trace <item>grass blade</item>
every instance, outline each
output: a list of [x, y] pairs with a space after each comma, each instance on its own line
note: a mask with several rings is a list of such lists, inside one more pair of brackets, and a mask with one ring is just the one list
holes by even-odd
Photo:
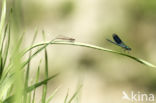
[[57, 41], [51, 41], [49, 42], [43, 43], [35, 45], [26, 50], [24, 53], [26, 53], [30, 50], [39, 46], [52, 44], [61, 45], [72, 45], [77, 46], [90, 48], [99, 50], [108, 52], [120, 55], [125, 56], [138, 62], [152, 68], [156, 68], [156, 65], [153, 65], [153, 64], [149, 62], [134, 56], [127, 54], [123, 53], [113, 50], [97, 46], [85, 43], [77, 42], [71, 42]]
[[31, 98], [32, 100], [31, 96], [32, 98], [32, 92], [28, 93], [28, 95], [27, 102], [25, 103], [31, 103]]
[[49, 77], [46, 79], [37, 83], [33, 84], [33, 85], [28, 87], [26, 91], [26, 92], [30, 92], [40, 86], [46, 83], [50, 80], [55, 78], [58, 74], [58, 73], [54, 75], [50, 77]]
[[[0, 27], [0, 48], [2, 48], [2, 36], [3, 32], [2, 34], [5, 23], [6, 15], [6, 0], [3, 0], [2, 3], [2, 9], [1, 14]], [[0, 50], [0, 78], [1, 78], [3, 70], [3, 63], [2, 54], [2, 50]]]
[[12, 103], [13, 100], [14, 102], [14, 96], [11, 96], [9, 97], [2, 102], [3, 103]]
[[8, 28], [8, 24], [6, 24], [5, 29], [3, 35], [2, 43], [1, 47], [1, 51], [3, 51], [4, 44], [7, 32]]
[[3, 69], [3, 59], [1, 55], [2, 52], [0, 50], [0, 79], [1, 79], [4, 67]]
[[[0, 27], [0, 46], [1, 46], [2, 34], [3, 29], [5, 24], [6, 14], [6, 0], [2, 0], [2, 10], [1, 14]], [[2, 47], [0, 47], [0, 48], [1, 48]]]
[[[11, 103], [13, 101], [14, 97], [14, 95], [13, 95], [11, 96], [10, 96], [6, 99], [2, 102], [4, 103]], [[39, 77], [40, 70], [40, 66], [39, 65], [36, 77], [36, 83], [33, 85], [35, 86], [35, 84], [39, 87], [40, 86], [42, 85], [37, 85], [37, 84]], [[36, 88], [34, 90], [34, 92], [32, 100], [33, 101], [35, 100], [33, 100], [35, 96], [35, 92]], [[31, 89], [30, 93], [32, 91]], [[28, 89], [30, 89], [29, 87]], [[33, 103], [35, 102], [31, 102]], [[40, 61], [40, 63], [41, 63], [41, 62]], [[54, 74], [54, 76], [55, 76], [55, 75]], [[53, 76], [53, 78], [54, 78], [54, 77]], [[51, 77], [51, 79], [52, 79], [52, 78]]]
[[[30, 60], [27, 65], [26, 73], [25, 80], [25, 88], [27, 88], [29, 84], [28, 83], [29, 78], [30, 66]], [[31, 43], [31, 47], [35, 41], [36, 37], [38, 33], [38, 30], [36, 30], [32, 41]], [[27, 103], [27, 94], [25, 92], [24, 96], [24, 100], [25, 98], [24, 102]], [[29, 53], [29, 57], [30, 59], [32, 52], [31, 54], [32, 51], [30, 49]]]
[[[26, 65], [27, 65], [30, 60], [40, 52], [46, 48], [53, 40], [51, 42], [47, 43], [46, 42], [43, 46], [41, 45], [43, 47], [40, 48], [29, 58], [28, 59], [23, 65], [22, 68]], [[24, 52], [24, 54], [27, 53], [27, 50]], [[30, 50], [31, 49], [28, 50], [29, 52]]]
[[[29, 75], [30, 65], [30, 61], [27, 63], [28, 67], [27, 65], [26, 75], [25, 79], [26, 79], [25, 85], [26, 89], [28, 85]], [[32, 41], [31, 46], [32, 46], [35, 41], [36, 37], [38, 33], [38, 29], [37, 31], [36, 29], [35, 34]], [[31, 57], [32, 51], [30, 49], [29, 54], [29, 59]]]
[[[48, 55], [46, 47], [44, 52], [45, 54], [45, 77], [47, 80], [48, 76]], [[43, 87], [42, 101], [42, 103], [45, 103], [46, 101], [47, 87], [47, 83], [45, 83]], [[45, 42], [45, 36], [44, 29], [42, 32], [44, 40]]]
[[50, 102], [56, 94], [58, 92], [58, 88], [56, 88], [52, 94], [51, 93], [51, 97], [50, 95], [49, 97], [46, 102], [46, 103], [50, 103]]
[[[40, 65], [39, 63], [38, 69], [36, 74], [36, 78], [35, 83], [37, 83], [39, 79], [40, 69], [41, 59], [40, 61]], [[34, 89], [32, 100], [32, 103], [36, 102], [35, 101], [35, 99], [36, 89]]]
[[68, 102], [69, 103], [71, 103], [73, 100], [78, 94], [82, 87], [82, 84], [73, 95]]
[[8, 37], [5, 50], [4, 51], [4, 55], [3, 53], [4, 56], [4, 60], [3, 67], [4, 69], [7, 59], [10, 45], [10, 26], [8, 26]]
[[69, 88], [66, 95], [66, 96], [64, 100], [64, 103], [67, 103], [68, 96]]

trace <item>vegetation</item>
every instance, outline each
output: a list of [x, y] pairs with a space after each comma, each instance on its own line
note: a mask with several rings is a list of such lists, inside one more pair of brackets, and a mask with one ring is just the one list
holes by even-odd
[[[6, 20], [6, 0], [3, 0], [2, 3], [1, 21], [0, 24], [0, 103], [35, 103], [35, 101], [36, 89], [41, 86], [43, 86], [42, 96], [41, 101], [43, 103], [49, 103], [54, 97], [58, 90], [58, 88], [50, 95], [52, 96], [47, 97], [47, 85], [49, 81], [56, 78], [59, 74], [60, 73], [52, 74], [54, 75], [49, 75], [48, 70], [48, 53], [47, 49], [46, 49], [48, 45], [69, 45], [85, 47], [104, 51], [117, 54], [120, 55], [125, 56], [134, 60], [139, 63], [143, 64], [149, 67], [150, 68], [156, 68], [156, 66], [146, 61], [128, 54], [119, 52], [105, 48], [97, 46], [79, 42], [73, 42], [65, 40], [63, 40], [57, 41], [56, 38], [48, 42], [37, 44], [34, 45], [34, 42], [38, 33], [38, 30], [35, 31], [34, 37], [31, 44], [29, 48], [21, 48], [22, 42], [22, 41], [24, 34], [20, 35], [19, 37], [18, 25], [15, 25], [15, 21], [13, 21], [15, 17], [14, 10], [14, 9], [10, 12], [9, 16], [9, 20]], [[34, 57], [42, 51], [44, 51], [44, 57], [45, 71], [44, 80], [39, 81], [40, 69], [40, 63], [39, 63], [36, 74], [36, 78], [34, 78], [33, 83], [30, 84], [30, 77], [29, 79], [30, 74], [30, 70], [31, 66], [30, 65], [31, 61]], [[64, 103], [71, 103], [77, 96], [82, 86], [81, 84], [70, 99], [68, 96], [68, 92], [65, 98]], [[23, 60], [23, 57], [27, 55], [25, 54], [29, 54], [28, 58], [25, 60]], [[31, 50], [35, 48], [39, 48], [34, 52], [31, 52], [33, 51]], [[43, 30], [42, 33], [44, 37], [46, 35]]]

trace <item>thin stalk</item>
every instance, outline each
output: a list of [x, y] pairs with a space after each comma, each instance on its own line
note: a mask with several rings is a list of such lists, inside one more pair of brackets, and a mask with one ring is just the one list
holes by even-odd
[[112, 53], [124, 56], [136, 61], [147, 66], [152, 68], [156, 68], [156, 65], [153, 64], [149, 62], [134, 56], [120, 52], [113, 50], [101, 47], [98, 46], [85, 43], [77, 42], [72, 42], [58, 41], [52, 41], [48, 42], [35, 45], [27, 49], [24, 53], [24, 54], [28, 52], [28, 51], [32, 49], [40, 46], [45, 45], [47, 46], [51, 44], [52, 46], [52, 44], [59, 45], [72, 45], [76, 46], [85, 47], [93, 49], [95, 49], [103, 51]]
[[[49, 78], [48, 77], [48, 55], [46, 47], [45, 47], [44, 51], [45, 55], [45, 79]], [[46, 102], [47, 88], [47, 84], [46, 82], [43, 86], [43, 92], [42, 99], [42, 103], [45, 103]], [[45, 42], [45, 32], [43, 30], [42, 32], [44, 39]]]

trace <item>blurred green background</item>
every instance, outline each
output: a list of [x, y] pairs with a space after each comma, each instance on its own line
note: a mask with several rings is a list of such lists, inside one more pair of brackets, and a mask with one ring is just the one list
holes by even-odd
[[[124, 52], [120, 47], [115, 46], [107, 42], [105, 38], [112, 38], [112, 33], [117, 33], [132, 50], [129, 54], [146, 60], [156, 65], [156, 46], [155, 48], [156, 40], [156, 0], [88, 0], [21, 0], [21, 19], [22, 25], [21, 29], [25, 31], [25, 35], [24, 46], [27, 47], [30, 45], [32, 38], [36, 28], [38, 27], [40, 32], [37, 38], [36, 43], [44, 42], [41, 33], [42, 29], [44, 29], [46, 34], [46, 41], [53, 39], [57, 35], [63, 35], [74, 38], [79, 42], [82, 42], [92, 44]], [[51, 74], [56, 71], [61, 73], [57, 78], [54, 83], [49, 83], [49, 95], [55, 88], [60, 87], [60, 89], [53, 101], [56, 103], [61, 103], [69, 88], [69, 95], [71, 95], [75, 90], [78, 83], [82, 83], [83, 87], [80, 94], [80, 99], [81, 103], [111, 103], [115, 102], [125, 103], [129, 102], [122, 100], [122, 91], [125, 91], [129, 93], [133, 91], [145, 93], [156, 93], [156, 70], [145, 66], [126, 57], [122, 56], [81, 47], [58, 45], [48, 46], [48, 53], [50, 73]], [[38, 64], [43, 55], [40, 53], [32, 62], [31, 78], [34, 78], [34, 73], [36, 70]], [[13, 0], [9, 0], [8, 3], [8, 12], [14, 2]], [[38, 97], [40, 97], [40, 93], [38, 92]]]

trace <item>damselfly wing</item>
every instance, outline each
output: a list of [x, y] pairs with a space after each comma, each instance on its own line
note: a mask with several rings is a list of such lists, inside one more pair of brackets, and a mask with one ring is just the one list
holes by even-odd
[[112, 40], [106, 39], [108, 41], [121, 47], [126, 50], [129, 50], [130, 52], [131, 48], [126, 45], [119, 37], [118, 35], [114, 33], [112, 36], [114, 40], [114, 43]]

